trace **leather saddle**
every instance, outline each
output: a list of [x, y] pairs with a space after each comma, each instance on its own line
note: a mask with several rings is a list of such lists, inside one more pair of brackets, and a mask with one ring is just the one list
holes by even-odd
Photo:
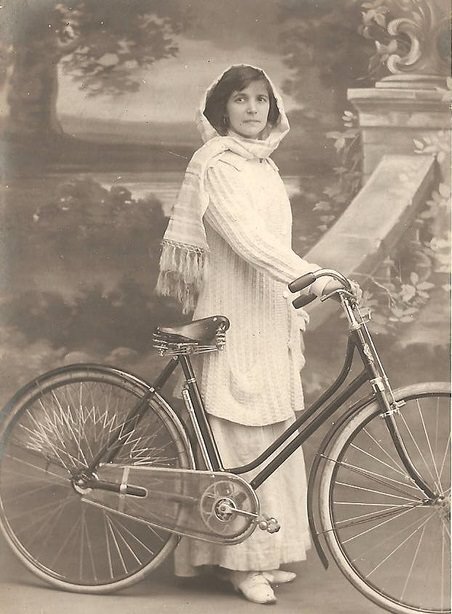
[[224, 333], [230, 326], [230, 321], [224, 316], [216, 315], [205, 318], [196, 320], [191, 322], [177, 326], [168, 327], [158, 326], [155, 331], [156, 334], [166, 337], [168, 341], [179, 343], [192, 342], [205, 344], [214, 343], [217, 333]]

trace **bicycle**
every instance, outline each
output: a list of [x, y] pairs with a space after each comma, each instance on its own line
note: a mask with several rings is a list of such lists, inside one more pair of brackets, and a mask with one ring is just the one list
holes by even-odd
[[[69, 365], [41, 375], [18, 391], [4, 410], [0, 433], [0, 526], [12, 550], [31, 571], [57, 587], [78, 592], [103, 593], [129, 586], [157, 567], [184, 536], [226, 544], [240, 543], [255, 530], [279, 531], [278, 521], [260, 512], [257, 492], [260, 485], [303, 443], [367, 382], [372, 392], [344, 411], [323, 438], [310, 471], [308, 486], [308, 517], [315, 547], [325, 567], [329, 564], [321, 538], [342, 572], [361, 593], [385, 609], [398, 614], [450, 613], [450, 386], [446, 383], [424, 383], [392, 390], [367, 325], [368, 316], [361, 311], [347, 279], [335, 270], [321, 269], [295, 280], [288, 288], [298, 293], [324, 274], [339, 280], [343, 287], [327, 297], [339, 300], [348, 322], [349, 336], [343, 367], [334, 383], [264, 452], [246, 467], [224, 468], [209, 425], [190, 358], [195, 353], [223, 350], [229, 322], [224, 316], [214, 316], [175, 327], [156, 327], [154, 345], [169, 361], [152, 384], [114, 367], [90, 364]], [[162, 388], [179, 365], [186, 381], [182, 393], [191, 427], [187, 426], [162, 394]], [[362, 370], [347, 383], [357, 353], [362, 360]], [[297, 309], [313, 299], [299, 295], [292, 303]], [[240, 476], [260, 466], [260, 472], [249, 482]], [[201, 459], [195, 460], [195, 447]]]

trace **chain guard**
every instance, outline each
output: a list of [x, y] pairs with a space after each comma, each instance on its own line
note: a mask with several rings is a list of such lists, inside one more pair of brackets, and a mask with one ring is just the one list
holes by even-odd
[[[256, 494], [245, 480], [236, 475], [225, 472], [217, 472], [128, 465], [105, 464], [99, 466], [96, 475], [98, 480], [113, 485], [118, 492], [92, 487], [83, 492], [82, 501], [172, 532], [214, 543], [231, 544], [241, 543], [256, 529], [259, 512], [259, 504]], [[124, 494], [128, 488], [141, 490], [142, 496]]]

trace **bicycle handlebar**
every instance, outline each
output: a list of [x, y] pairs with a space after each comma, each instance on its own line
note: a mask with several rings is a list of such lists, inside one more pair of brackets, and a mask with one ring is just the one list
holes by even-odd
[[[316, 281], [317, 278], [316, 273], [318, 272], [312, 272], [305, 274], [295, 280], [288, 285], [289, 290], [293, 293], [300, 291], [304, 289]], [[318, 270], [321, 271], [322, 269]]]
[[316, 271], [307, 273], [296, 279], [288, 285], [289, 290], [293, 293], [300, 291], [304, 289], [313, 283], [318, 279], [325, 276], [333, 277], [343, 284], [344, 288], [350, 291], [351, 289], [351, 285], [348, 279], [343, 275], [337, 271], [330, 269], [323, 269], [323, 268]]
[[[349, 280], [343, 275], [337, 271], [330, 269], [319, 269], [316, 271], [307, 273], [292, 282], [288, 286], [289, 290], [293, 293], [300, 291], [308, 287], [318, 279], [326, 276], [331, 277], [339, 281], [343, 285], [346, 290], [351, 291], [351, 285]], [[317, 298], [317, 296], [311, 293], [311, 294], [301, 296], [296, 298], [292, 303], [296, 309], [301, 308], [307, 305]]]
[[309, 304], [317, 298], [317, 295], [313, 294], [309, 294], [307, 295], [303, 295], [298, 297], [292, 301], [293, 306], [297, 309], [303, 308]]

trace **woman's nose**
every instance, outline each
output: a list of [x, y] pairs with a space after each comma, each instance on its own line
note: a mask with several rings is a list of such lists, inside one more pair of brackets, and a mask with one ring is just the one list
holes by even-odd
[[257, 113], [257, 109], [255, 101], [250, 100], [248, 103], [248, 107], [247, 109], [248, 113], [253, 114]]

